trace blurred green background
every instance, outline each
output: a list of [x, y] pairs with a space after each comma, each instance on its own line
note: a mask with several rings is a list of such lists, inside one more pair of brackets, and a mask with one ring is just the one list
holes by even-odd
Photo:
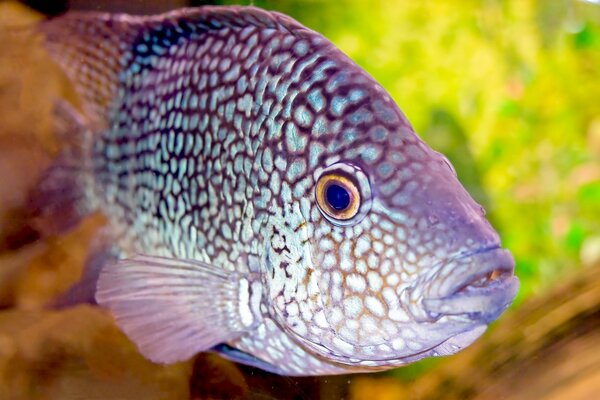
[[[434, 148], [446, 154], [456, 167], [459, 177], [474, 197], [485, 206], [505, 245], [513, 251], [522, 285], [517, 302], [545, 288], [573, 269], [595, 263], [600, 257], [600, 3], [573, 0], [401, 1], [274, 1], [255, 0], [251, 4], [291, 15], [307, 26], [324, 34], [379, 81], [392, 95], [423, 139]], [[225, 1], [221, 4], [241, 4], [237, 1]]]

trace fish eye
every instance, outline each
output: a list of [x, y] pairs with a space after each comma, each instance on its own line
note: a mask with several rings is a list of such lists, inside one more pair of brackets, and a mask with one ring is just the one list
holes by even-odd
[[363, 172], [352, 164], [339, 163], [333, 165], [322, 172], [317, 181], [316, 190], [316, 199], [318, 207], [327, 220], [337, 225], [350, 225], [358, 222], [367, 210], [366, 203], [370, 203], [370, 188], [368, 180]]
[[360, 203], [360, 194], [356, 185], [345, 176], [334, 173], [322, 175], [317, 184], [317, 202], [320, 209], [330, 217], [334, 219], [343, 221], [348, 220], [355, 216], [358, 211]]
[[342, 211], [348, 208], [350, 204], [351, 200], [349, 191], [342, 185], [335, 183], [331, 183], [325, 191], [327, 203], [337, 211]]

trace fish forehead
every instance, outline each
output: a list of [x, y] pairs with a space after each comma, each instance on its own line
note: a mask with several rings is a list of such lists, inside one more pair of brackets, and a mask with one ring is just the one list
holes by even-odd
[[[119, 130], [132, 136], [139, 132], [140, 141], [147, 141], [156, 133], [169, 137], [167, 145], [172, 148], [164, 158], [178, 159], [190, 152], [189, 147], [199, 148], [195, 155], [197, 165], [205, 167], [205, 175], [212, 173], [213, 154], [221, 153], [221, 165], [241, 171], [256, 184], [262, 174], [273, 174], [268, 178], [270, 195], [287, 200], [291, 191], [296, 199], [311, 193], [314, 170], [336, 158], [359, 159], [372, 169], [374, 179], [383, 182], [400, 158], [394, 154], [412, 143], [404, 152], [413, 153], [419, 151], [420, 142], [392, 100], [376, 82], [320, 35], [303, 28], [301, 36], [294, 31], [253, 26], [231, 27], [208, 31], [197, 37], [193, 32], [169, 32], [177, 29], [159, 24], [143, 31], [123, 61], [126, 65], [123, 81], [125, 89], [115, 118], [121, 125]], [[258, 202], [259, 207], [265, 200], [263, 195]]]

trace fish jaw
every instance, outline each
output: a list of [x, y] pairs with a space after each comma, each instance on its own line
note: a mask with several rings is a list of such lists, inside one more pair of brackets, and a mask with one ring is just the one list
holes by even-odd
[[514, 274], [514, 259], [508, 250], [496, 246], [489, 248], [485, 248], [449, 260], [440, 270], [435, 286], [429, 288], [429, 293], [422, 301], [423, 308], [432, 319], [438, 319], [444, 316], [462, 316], [474, 321], [479, 321], [484, 324], [488, 324], [498, 318], [503, 311], [508, 307], [514, 298], [519, 288], [519, 280]]
[[[419, 282], [415, 285], [426, 289], [420, 299], [415, 299], [415, 308], [420, 308], [422, 312], [412, 315], [412, 320], [397, 322], [399, 337], [386, 336], [383, 342], [363, 344], [351, 343], [332, 329], [319, 337], [299, 336], [287, 331], [311, 351], [347, 368], [349, 372], [356, 372], [371, 368], [386, 369], [408, 364], [427, 357], [451, 355], [467, 347], [483, 334], [487, 328], [510, 304], [516, 295], [519, 285], [518, 279], [514, 274], [514, 260], [510, 252], [496, 245], [481, 248], [451, 258], [432, 269], [437, 272], [429, 276], [431, 283]], [[407, 297], [413, 297], [414, 293], [407, 293]]]

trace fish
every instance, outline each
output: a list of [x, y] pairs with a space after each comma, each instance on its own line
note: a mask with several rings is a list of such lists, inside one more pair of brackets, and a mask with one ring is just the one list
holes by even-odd
[[396, 103], [379, 83], [322, 35], [283, 14], [253, 7], [206, 6], [147, 16], [73, 11], [39, 24], [46, 49], [72, 83], [80, 103], [57, 100], [56, 117], [65, 131], [63, 150], [43, 176], [31, 199], [40, 218], [54, 219], [57, 231], [69, 230], [90, 213], [100, 211], [109, 220], [102, 244], [92, 251], [88, 263], [98, 267], [94, 282], [96, 302], [112, 314], [118, 326], [150, 361], [171, 364], [210, 350], [230, 360], [282, 375], [307, 376], [379, 371], [399, 367], [425, 358], [452, 355], [474, 342], [511, 304], [519, 288], [514, 259], [478, 205], [461, 184], [450, 161], [422, 141]]

